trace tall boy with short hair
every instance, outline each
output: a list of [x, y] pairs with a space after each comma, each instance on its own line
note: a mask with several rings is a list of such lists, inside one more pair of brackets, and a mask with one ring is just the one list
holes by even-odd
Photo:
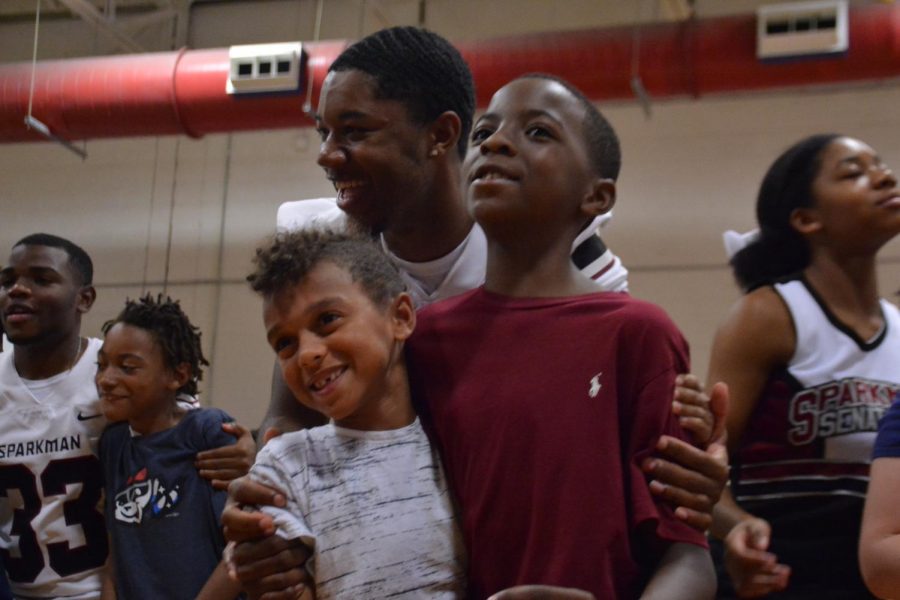
[[620, 160], [616, 134], [591, 103], [569, 84], [547, 76], [527, 76], [502, 87], [474, 128], [464, 170], [470, 210], [487, 235], [488, 257], [485, 287], [423, 309], [416, 334], [410, 340], [408, 356], [413, 394], [423, 404], [461, 510], [461, 525], [469, 556], [469, 596], [481, 598], [513, 585], [544, 584], [583, 588], [599, 598], [712, 598], [715, 582], [704, 536], [675, 517], [670, 507], [652, 497], [640, 467], [662, 434], [684, 436], [669, 408], [677, 373], [687, 370], [687, 346], [679, 332], [661, 309], [623, 294], [605, 293], [575, 268], [570, 259], [571, 242], [588, 221], [612, 208]]
[[412, 408], [402, 347], [415, 326], [415, 309], [394, 266], [371, 240], [314, 230], [279, 235], [270, 246], [257, 250], [256, 271], [248, 277], [254, 290], [263, 295], [263, 315], [268, 338], [286, 383], [300, 402], [332, 419], [327, 425], [282, 435], [269, 442], [258, 456], [250, 475], [265, 483], [286, 490], [287, 506], [264, 509], [275, 517], [279, 534], [289, 540], [300, 539], [313, 550], [312, 566], [318, 600], [330, 598], [422, 597], [454, 599], [461, 596], [463, 576], [461, 544], [441, 466]]

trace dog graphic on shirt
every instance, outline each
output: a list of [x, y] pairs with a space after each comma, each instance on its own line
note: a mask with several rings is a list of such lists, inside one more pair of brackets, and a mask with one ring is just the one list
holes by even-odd
[[159, 517], [171, 512], [180, 500], [179, 486], [173, 486], [170, 490], [160, 479], [148, 477], [147, 469], [143, 468], [134, 475], [128, 478], [126, 483], [127, 487], [115, 495], [115, 517], [117, 521], [134, 524], [140, 524], [146, 514], [150, 518]]

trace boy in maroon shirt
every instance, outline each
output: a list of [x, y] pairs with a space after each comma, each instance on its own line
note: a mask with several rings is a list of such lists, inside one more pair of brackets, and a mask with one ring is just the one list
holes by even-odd
[[671, 508], [652, 497], [640, 466], [663, 434], [684, 436], [670, 409], [676, 374], [688, 370], [687, 343], [662, 310], [624, 294], [603, 293], [573, 266], [568, 252], [573, 239], [590, 220], [612, 208], [620, 161], [617, 136], [593, 105], [567, 83], [548, 76], [525, 76], [501, 88], [474, 127], [464, 169], [469, 209], [488, 237], [488, 260], [485, 287], [423, 309], [408, 352], [412, 388], [441, 452], [452, 489], [459, 500], [460, 520], [469, 556], [470, 597], [481, 598], [511, 586], [533, 584], [585, 589], [599, 598], [712, 598], [716, 584], [704, 536], [675, 517]]

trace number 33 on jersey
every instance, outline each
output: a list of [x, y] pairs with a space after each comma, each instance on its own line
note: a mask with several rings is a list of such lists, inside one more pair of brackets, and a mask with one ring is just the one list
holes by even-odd
[[13, 352], [0, 353], [0, 553], [15, 595], [34, 597], [70, 596], [81, 599], [99, 597], [101, 570], [107, 558], [108, 548], [102, 508], [102, 478], [100, 465], [95, 453], [97, 440], [107, 422], [101, 415], [94, 380], [96, 354], [100, 340], [90, 340], [90, 345], [73, 369], [46, 380], [26, 383], [18, 375], [12, 363]]

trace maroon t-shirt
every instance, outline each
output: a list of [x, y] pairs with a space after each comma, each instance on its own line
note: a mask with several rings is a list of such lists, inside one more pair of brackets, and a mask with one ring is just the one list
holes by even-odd
[[620, 293], [601, 293], [565, 298], [535, 299], [507, 298], [479, 289], [428, 307], [419, 313], [417, 329], [407, 348], [414, 398], [440, 450], [451, 486], [459, 503], [460, 518], [469, 559], [470, 597], [482, 598], [510, 586], [528, 583], [569, 586], [592, 591], [597, 598], [636, 598], [661, 551], [670, 541], [707, 545], [703, 535], [674, 518], [672, 508], [653, 499], [639, 465], [652, 451], [660, 434], [684, 435], [671, 411], [675, 375], [688, 370], [688, 351], [683, 337], [662, 309]]

